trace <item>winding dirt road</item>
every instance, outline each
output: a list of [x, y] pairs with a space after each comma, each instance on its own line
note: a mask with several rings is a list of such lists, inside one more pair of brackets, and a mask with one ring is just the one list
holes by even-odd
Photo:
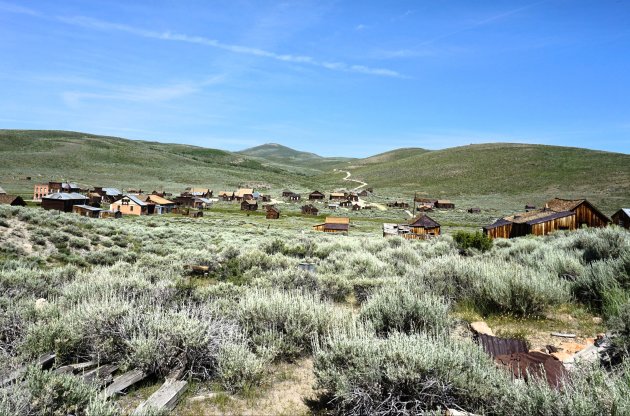
[[351, 175], [350, 171], [346, 171], [335, 169], [335, 171], [344, 172], [346, 173], [346, 177], [342, 180], [355, 182], [361, 184], [350, 191], [357, 191], [364, 187], [368, 185], [368, 184], [362, 181], [355, 179], [350, 179]]

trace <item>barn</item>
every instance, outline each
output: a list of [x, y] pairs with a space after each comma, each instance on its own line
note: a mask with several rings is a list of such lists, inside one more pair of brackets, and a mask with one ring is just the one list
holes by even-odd
[[266, 219], [279, 219], [280, 215], [280, 211], [277, 207], [273, 206], [269, 205], [271, 206], [267, 206], [266, 215]]
[[321, 192], [316, 190], [309, 194], [309, 200], [321, 200], [325, 199], [325, 195]]
[[310, 204], [309, 204], [301, 207], [301, 213], [304, 215], [310, 215], [317, 216], [319, 211], [318, 210], [314, 205]]
[[578, 229], [583, 226], [592, 227], [604, 227], [610, 224], [611, 220], [588, 201], [585, 199], [577, 199], [573, 200], [557, 198], [551, 199], [553, 200], [548, 201], [545, 207], [553, 211], [558, 212], [573, 211], [576, 215], [576, 225]]
[[623, 228], [630, 229], [630, 208], [622, 208], [612, 215], [612, 223], [619, 226]]
[[326, 217], [325, 222], [314, 226], [313, 227], [316, 231], [320, 231], [328, 233], [348, 233], [349, 229], [349, 225], [350, 221], [349, 218], [335, 217]]
[[258, 204], [256, 200], [252, 199], [242, 200], [240, 207], [241, 210], [248, 211], [256, 211], [258, 208]]
[[576, 214], [570, 211], [557, 212], [547, 209], [531, 211], [503, 218], [490, 225], [483, 228], [483, 233], [492, 238], [511, 238], [523, 236], [530, 234], [541, 236], [546, 235], [559, 230], [575, 230], [577, 227]]
[[75, 205], [79, 205], [86, 204], [87, 200], [86, 196], [76, 193], [68, 193], [60, 192], [50, 194], [42, 198], [41, 207], [47, 210], [56, 210], [66, 212], [72, 212], [72, 207]]
[[26, 206], [26, 203], [21, 196], [10, 195], [5, 193], [1, 193], [3, 194], [0, 194], [0, 205], [21, 206]]

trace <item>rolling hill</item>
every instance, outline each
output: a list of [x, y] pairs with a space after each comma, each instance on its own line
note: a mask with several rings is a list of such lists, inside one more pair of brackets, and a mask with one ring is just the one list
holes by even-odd
[[398, 149], [362, 159], [322, 157], [312, 153], [302, 152], [277, 144], [268, 144], [237, 152], [231, 152], [186, 145], [131, 140], [73, 132], [17, 130], [0, 130], [0, 185], [8, 191], [29, 195], [34, 182], [64, 179], [92, 186], [113, 186], [124, 188], [162, 189], [175, 192], [192, 185], [231, 189], [245, 184], [268, 185], [276, 190], [287, 187], [304, 190], [319, 188], [326, 191], [345, 186], [357, 186], [342, 180], [346, 173], [334, 172], [335, 168], [350, 171], [353, 178], [363, 180], [376, 189], [379, 199], [410, 197], [415, 193], [486, 207], [509, 207], [514, 210], [524, 202], [540, 203], [551, 197], [586, 197], [609, 212], [623, 206], [630, 206], [630, 155], [575, 148], [539, 145], [498, 143], [465, 146], [433, 151], [417, 148]]

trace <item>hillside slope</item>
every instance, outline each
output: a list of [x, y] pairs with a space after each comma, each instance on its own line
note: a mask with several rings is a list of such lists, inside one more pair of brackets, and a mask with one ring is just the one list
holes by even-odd
[[306, 173], [315, 174], [332, 169], [339, 166], [345, 166], [346, 163], [355, 160], [351, 158], [337, 157], [323, 157], [313, 153], [300, 151], [275, 143], [266, 144], [242, 150], [236, 153], [260, 160], [273, 163], [282, 169], [295, 170], [301, 171]]
[[[116, 186], [121, 188], [164, 189], [170, 191], [181, 191], [185, 186], [198, 185], [233, 188], [245, 183], [267, 183], [273, 186], [288, 183], [301, 184], [305, 177], [288, 173], [269, 163], [226, 151], [185, 145], [131, 140], [73, 132], [57, 131], [0, 130], [0, 182], [7, 191], [28, 194], [34, 182], [53, 180], [71, 180], [88, 186]], [[25, 177], [31, 177], [32, 181], [26, 181]]]
[[550, 196], [587, 197], [611, 207], [617, 207], [630, 204], [630, 155], [574, 148], [540, 145], [496, 143], [464, 146], [429, 152], [421, 149], [405, 151], [404, 157], [384, 158], [378, 163], [374, 163], [374, 157], [353, 162], [352, 174], [355, 178], [364, 180], [376, 188], [402, 191], [408, 195], [417, 191], [426, 195], [451, 198], [499, 195], [527, 199], [543, 200]]

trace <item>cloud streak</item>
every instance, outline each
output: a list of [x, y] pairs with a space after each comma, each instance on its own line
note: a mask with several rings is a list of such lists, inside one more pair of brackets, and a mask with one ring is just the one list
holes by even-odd
[[109, 22], [82, 16], [70, 17], [60, 16], [55, 19], [68, 24], [96, 30], [123, 32], [146, 38], [176, 42], [181, 42], [201, 45], [234, 53], [248, 55], [296, 64], [315, 66], [335, 71], [360, 73], [368, 75], [399, 78], [405, 77], [397, 71], [385, 68], [377, 68], [341, 62], [330, 62], [316, 59], [310, 56], [289, 54], [282, 54], [258, 48], [241, 45], [225, 43], [214, 39], [200, 36], [193, 36], [167, 31], [163, 32], [148, 30], [127, 25]]

